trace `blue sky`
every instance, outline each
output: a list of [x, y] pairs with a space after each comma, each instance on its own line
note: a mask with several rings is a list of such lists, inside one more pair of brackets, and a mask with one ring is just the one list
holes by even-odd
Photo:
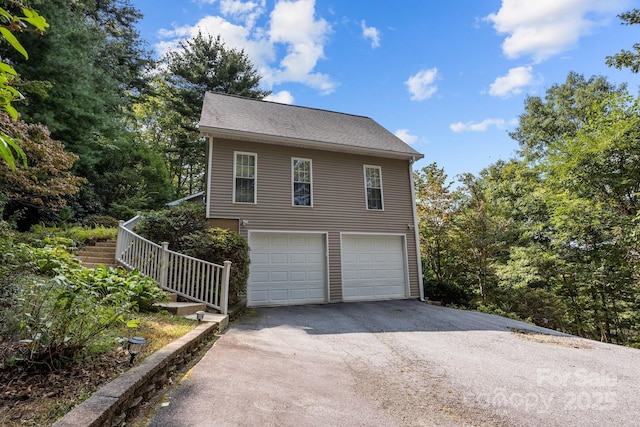
[[425, 155], [416, 168], [436, 161], [451, 177], [464, 172], [477, 173], [498, 160], [512, 158], [519, 146], [507, 135], [516, 125], [527, 95], [544, 95], [547, 88], [556, 83], [562, 83], [571, 70], [587, 76], [604, 75], [617, 84], [626, 82], [634, 95], [639, 90], [640, 76], [606, 67], [605, 58], [640, 41], [640, 26], [622, 26], [617, 14], [640, 6], [640, 0], [239, 0], [132, 0], [132, 4], [145, 15], [138, 28], [158, 57], [177, 46], [180, 40], [191, 37], [199, 31], [221, 36], [228, 47], [244, 49], [262, 76], [263, 87], [272, 91], [272, 100], [291, 104], [369, 116]]

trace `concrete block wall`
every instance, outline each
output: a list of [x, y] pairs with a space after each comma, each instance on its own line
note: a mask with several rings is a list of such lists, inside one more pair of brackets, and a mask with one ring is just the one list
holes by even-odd
[[101, 388], [88, 399], [77, 406], [55, 423], [53, 427], [112, 427], [119, 426], [131, 419], [138, 413], [142, 403], [150, 400], [166, 385], [171, 375], [185, 366], [220, 329], [225, 329], [228, 318], [220, 323], [203, 323], [182, 337], [149, 356], [140, 363]]

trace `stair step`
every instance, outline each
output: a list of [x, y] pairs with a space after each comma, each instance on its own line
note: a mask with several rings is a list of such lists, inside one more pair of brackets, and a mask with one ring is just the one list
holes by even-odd
[[78, 257], [82, 264], [83, 263], [115, 263], [115, 255], [114, 257], [106, 256], [89, 256], [79, 255]]
[[154, 305], [167, 311], [175, 315], [182, 316], [186, 316], [192, 314], [194, 314], [198, 311], [206, 311], [206, 305], [202, 303], [184, 302], [169, 302], [167, 303], [158, 303]]
[[117, 242], [113, 240], [108, 240], [106, 241], [99, 241], [95, 243], [95, 247], [111, 247], [115, 248], [117, 246]]
[[[202, 321], [205, 322], [216, 322], [220, 323], [225, 321], [225, 318], [228, 318], [228, 316], [222, 314], [205, 312], [205, 313], [204, 317]], [[197, 320], [197, 315], [195, 314], [185, 315], [184, 317], [191, 320]]]
[[81, 253], [114, 253], [116, 252], [115, 247], [105, 247], [87, 246], [89, 247], [85, 247], [80, 250]]

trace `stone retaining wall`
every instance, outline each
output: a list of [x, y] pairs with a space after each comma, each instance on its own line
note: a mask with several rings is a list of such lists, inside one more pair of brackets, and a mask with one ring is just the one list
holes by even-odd
[[163, 388], [172, 374], [185, 366], [212, 337], [220, 330], [220, 325], [224, 329], [229, 318], [225, 318], [221, 325], [217, 323], [203, 323], [179, 339], [169, 344], [162, 349], [147, 357], [138, 365], [133, 367], [111, 382], [102, 387], [88, 399], [77, 406], [54, 424], [53, 427], [110, 427], [122, 425], [124, 421], [132, 419], [138, 411], [142, 403], [151, 399], [159, 390]]

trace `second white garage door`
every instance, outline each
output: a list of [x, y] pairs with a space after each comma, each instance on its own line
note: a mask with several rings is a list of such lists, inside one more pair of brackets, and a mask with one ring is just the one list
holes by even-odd
[[247, 288], [247, 302], [249, 306], [271, 305], [286, 305], [316, 303], [326, 302], [326, 238], [324, 234], [252, 232], [249, 237], [251, 263], [249, 280]]
[[403, 237], [396, 235], [351, 235], [343, 234], [342, 239], [342, 266], [343, 300], [348, 301], [376, 300], [406, 298], [406, 262]]

